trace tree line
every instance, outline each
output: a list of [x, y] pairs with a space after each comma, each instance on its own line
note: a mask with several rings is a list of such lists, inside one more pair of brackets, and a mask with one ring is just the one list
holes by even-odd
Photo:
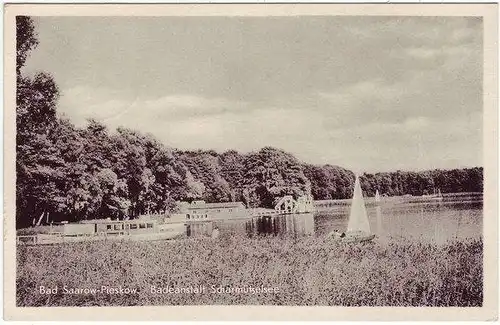
[[[247, 207], [272, 207], [278, 198], [284, 195], [298, 196], [310, 193], [316, 200], [350, 198], [355, 175], [347, 169], [332, 165], [317, 166], [303, 163], [291, 154], [277, 148], [267, 147], [255, 152], [242, 153], [232, 150], [221, 153], [210, 150], [185, 151], [168, 147], [150, 135], [126, 128], [111, 130], [97, 120], [89, 120], [85, 128], [79, 128], [57, 114], [58, 88], [50, 74], [42, 72], [30, 77], [23, 74], [22, 69], [30, 51], [37, 47], [38, 41], [33, 21], [29, 17], [17, 16], [17, 33], [16, 178], [16, 224], [18, 228], [61, 220], [73, 221], [98, 218], [129, 218], [148, 213], [164, 213], [176, 210], [176, 201], [204, 200], [208, 202], [242, 201]], [[465, 169], [365, 174], [360, 179], [366, 195], [372, 196], [377, 189], [381, 194], [394, 195], [410, 194], [423, 195], [438, 187], [443, 192], [482, 191], [482, 168]]]

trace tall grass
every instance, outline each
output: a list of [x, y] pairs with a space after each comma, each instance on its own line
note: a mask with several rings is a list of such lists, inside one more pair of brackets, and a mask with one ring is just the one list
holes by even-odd
[[[224, 236], [218, 239], [145, 242], [100, 242], [78, 243], [50, 246], [17, 246], [17, 306], [73, 306], [215, 304], [329, 305], [346, 306], [481, 306], [483, 298], [482, 255], [483, 244], [481, 240], [466, 242], [451, 242], [442, 246], [430, 244], [403, 242], [352, 244], [342, 244], [323, 238], [282, 239], [273, 237], [255, 238]], [[122, 294], [68, 295], [61, 292], [63, 285], [70, 288], [124, 287], [137, 290], [136, 294]], [[261, 286], [278, 287], [279, 293], [240, 294], [236, 293], [212, 294], [209, 289], [211, 285], [236, 287]], [[203, 285], [208, 288], [206, 293], [156, 294], [149, 292], [152, 285], [158, 287], [194, 287]], [[58, 294], [43, 295], [39, 293], [39, 286], [60, 288]]]

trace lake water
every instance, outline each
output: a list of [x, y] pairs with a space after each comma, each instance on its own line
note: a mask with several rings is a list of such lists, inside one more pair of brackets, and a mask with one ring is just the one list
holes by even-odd
[[[377, 236], [377, 240], [392, 240], [400, 238], [436, 243], [440, 244], [453, 239], [464, 240], [482, 237], [483, 217], [482, 202], [439, 202], [441, 203], [393, 204], [383, 204], [377, 207], [373, 206], [367, 208], [371, 229]], [[345, 231], [348, 222], [349, 206], [340, 206], [327, 211], [314, 214], [303, 214], [256, 218], [249, 220], [234, 220], [222, 222], [212, 222], [192, 224], [187, 228], [187, 236], [210, 236], [215, 226], [222, 232], [245, 234], [249, 236], [267, 235], [286, 236], [324, 236], [333, 230]]]

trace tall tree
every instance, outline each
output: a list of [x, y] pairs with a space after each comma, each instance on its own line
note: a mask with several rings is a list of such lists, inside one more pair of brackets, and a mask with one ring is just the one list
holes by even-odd
[[21, 225], [31, 224], [35, 218], [42, 220], [44, 214], [60, 209], [60, 203], [55, 202], [61, 198], [57, 185], [61, 182], [62, 175], [60, 169], [64, 161], [59, 157], [58, 149], [53, 147], [51, 139], [51, 132], [57, 122], [56, 115], [56, 104], [59, 94], [58, 89], [53, 79], [49, 74], [41, 72], [30, 78], [22, 74], [22, 69], [30, 52], [38, 45], [38, 41], [33, 21], [30, 17], [18, 16], [16, 20], [16, 72], [17, 76], [16, 99], [16, 203], [16, 218]]
[[29, 53], [39, 44], [33, 21], [30, 17], [26, 16], [16, 16], [16, 70], [18, 77], [22, 73], [20, 72], [25, 63]]

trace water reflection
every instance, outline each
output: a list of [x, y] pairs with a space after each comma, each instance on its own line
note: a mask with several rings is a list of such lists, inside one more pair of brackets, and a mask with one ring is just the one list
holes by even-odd
[[213, 222], [194, 222], [192, 223], [188, 223], [186, 226], [186, 235], [189, 237], [194, 237], [211, 236], [214, 228]]
[[[391, 205], [384, 205], [368, 208], [367, 211], [372, 230], [379, 240], [399, 238], [412, 239], [441, 243], [451, 239], [477, 238], [482, 236], [482, 203], [464, 204], [447, 204]], [[261, 235], [286, 236], [296, 237], [303, 236], [324, 236], [335, 229], [342, 231], [346, 229], [348, 220], [349, 206], [317, 214], [296, 214], [268, 217], [257, 217], [252, 219], [198, 222], [187, 224], [186, 229], [186, 235], [190, 237], [211, 237], [214, 227], [218, 227], [221, 234], [238, 234], [252, 237]]]
[[[478, 238], [482, 236], [482, 203], [478, 202], [470, 203], [447, 203], [441, 204], [414, 204], [382, 205], [378, 207], [368, 207], [367, 211], [372, 230], [379, 239], [401, 238], [407, 240], [415, 240], [427, 242], [440, 243], [455, 239]], [[334, 229], [343, 229], [347, 228], [349, 209], [346, 207], [315, 215], [316, 230], [315, 235], [325, 235]]]
[[378, 234], [382, 234], [383, 233], [382, 218], [381, 208], [382, 207], [378, 206], [376, 208], [377, 227], [377, 232]]
[[306, 213], [302, 214], [294, 214], [278, 216], [259, 217], [246, 221], [246, 231], [249, 236], [264, 235], [300, 236], [314, 235], [314, 214], [310, 213]]

